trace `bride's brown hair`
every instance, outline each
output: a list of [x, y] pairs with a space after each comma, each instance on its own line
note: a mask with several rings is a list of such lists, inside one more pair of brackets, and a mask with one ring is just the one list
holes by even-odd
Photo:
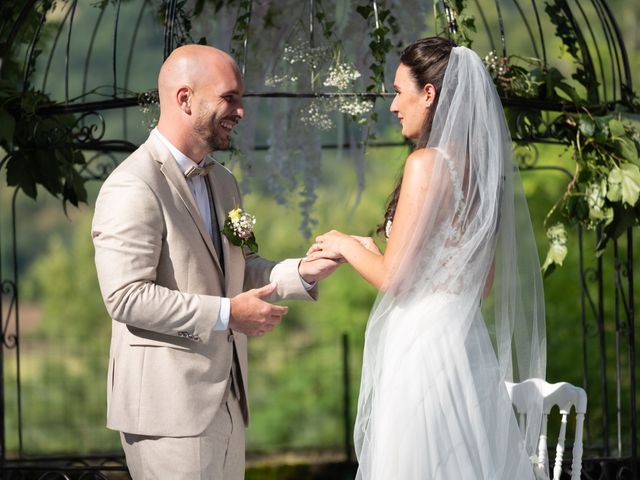
[[[413, 147], [417, 149], [426, 147], [428, 143], [443, 81], [446, 69], [452, 49], [457, 45], [450, 40], [439, 37], [429, 37], [416, 41], [405, 48], [400, 57], [400, 63], [408, 67], [417, 87], [421, 90], [426, 84], [432, 84], [437, 92], [423, 124], [420, 136]], [[393, 191], [388, 200], [384, 220], [377, 228], [377, 233], [384, 233], [386, 224], [392, 221], [396, 210], [403, 176], [400, 176]]]

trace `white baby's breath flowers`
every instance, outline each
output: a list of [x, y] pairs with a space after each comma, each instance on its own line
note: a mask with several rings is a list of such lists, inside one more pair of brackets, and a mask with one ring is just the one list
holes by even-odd
[[334, 87], [339, 90], [343, 91], [349, 88], [353, 82], [361, 76], [360, 72], [352, 65], [339, 62], [329, 68], [326, 78], [323, 85], [329, 87]]
[[232, 243], [237, 246], [245, 246], [257, 253], [258, 247], [253, 230], [256, 221], [256, 217], [239, 208], [235, 208], [229, 212], [224, 224], [223, 232]]
[[291, 74], [287, 74], [279, 75], [273, 74], [275, 75], [267, 75], [265, 79], [265, 86], [271, 87], [275, 87], [287, 83], [294, 83], [298, 81], [298, 76]]
[[317, 100], [315, 100], [310, 103], [309, 107], [305, 113], [300, 119], [303, 124], [325, 131], [329, 130], [333, 127], [333, 123], [327, 111], [326, 106], [321, 103]]
[[294, 65], [300, 63], [304, 64], [312, 69], [318, 69], [324, 61], [328, 53], [327, 47], [310, 47], [308, 43], [302, 43], [298, 45], [286, 45], [283, 54], [283, 63], [290, 65]]
[[343, 97], [336, 103], [336, 109], [343, 113], [350, 115], [357, 118], [362, 118], [373, 109], [373, 102], [367, 99], [356, 97], [351, 97], [347, 98]]
[[491, 76], [494, 78], [501, 76], [507, 73], [506, 58], [498, 56], [496, 52], [492, 50], [488, 55], [484, 57], [483, 62], [487, 68]]
[[253, 232], [253, 227], [256, 222], [255, 216], [252, 215], [238, 208], [233, 210], [229, 214], [229, 218], [231, 221], [231, 225], [234, 232], [239, 238], [246, 240], [250, 237]]

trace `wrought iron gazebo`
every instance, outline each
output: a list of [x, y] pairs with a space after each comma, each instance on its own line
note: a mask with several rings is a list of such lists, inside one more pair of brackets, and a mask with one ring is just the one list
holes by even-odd
[[[248, 106], [254, 117], [266, 117], [264, 101], [290, 102], [281, 108], [296, 115], [324, 102], [343, 114], [335, 99], [352, 98], [372, 104], [386, 101], [384, 78], [390, 71], [395, 46], [437, 29], [429, 23], [436, 17], [442, 22], [444, 33], [459, 39], [470, 16], [475, 19], [474, 49], [506, 58], [513, 54], [537, 59], [544, 68], [555, 64], [552, 52], [571, 43], [567, 57], [577, 62], [586, 102], [580, 106], [556, 96], [519, 96], [503, 89], [501, 99], [512, 115], [514, 142], [532, 147], [520, 155], [521, 169], [560, 169], [554, 165], [540, 165], [535, 144], [559, 142], [557, 116], [585, 108], [595, 116], [635, 109], [631, 70], [621, 32], [607, 0], [549, 0], [542, 5], [534, 0], [477, 0], [466, 2], [463, 16], [458, 2], [444, 0], [432, 2], [389, 0], [318, 1], [198, 0], [105, 0], [94, 2], [79, 0], [26, 0], [18, 4], [0, 5], [0, 77], [14, 90], [4, 114], [0, 108], [0, 146], [6, 149], [0, 165], [13, 173], [7, 179], [16, 183], [9, 205], [3, 205], [0, 211], [10, 228], [0, 238], [9, 239], [0, 256], [2, 342], [0, 360], [0, 472], [4, 478], [122, 478], [127, 470], [120, 455], [44, 457], [25, 453], [22, 435], [20, 356], [19, 240], [16, 235], [16, 198], [39, 184], [73, 204], [85, 200], [84, 180], [102, 180], [126, 153], [133, 151], [148, 132], [140, 123], [151, 121], [157, 104], [154, 75], [162, 61], [178, 45], [199, 40], [232, 51], [245, 74]], [[583, 478], [639, 478], [636, 382], [633, 231], [632, 226], [610, 241], [611, 263], [600, 256], [592, 267], [585, 258], [593, 236], [578, 227], [581, 266], [576, 276], [581, 286], [581, 331], [583, 386], [589, 394], [591, 408], [601, 409], [598, 423], [588, 419]], [[304, 45], [304, 55], [342, 35], [342, 50], [351, 56], [359, 71], [368, 72], [372, 83], [360, 82], [358, 91], [336, 91], [314, 81], [312, 75], [295, 84], [275, 81], [284, 74], [282, 61], [291, 45]], [[352, 148], [360, 151], [397, 143], [368, 139], [370, 124], [338, 123], [337, 134], [315, 132], [312, 143], [319, 148]], [[243, 151], [285, 149], [289, 144], [277, 142], [249, 120], [238, 147]], [[46, 151], [67, 158], [58, 165], [54, 182], [39, 174], [27, 175], [18, 166], [18, 159], [46, 162]], [[16, 373], [17, 409], [6, 408], [8, 356], [15, 357]], [[17, 452], [8, 451], [8, 418], [17, 425]], [[12, 139], [1, 136], [13, 114]], [[285, 28], [272, 18], [278, 15], [290, 20]], [[606, 298], [613, 298], [612, 316], [605, 307]], [[330, 7], [345, 20], [338, 22], [328, 12]], [[613, 379], [608, 364], [615, 363]], [[239, 168], [251, 168], [244, 159]]]

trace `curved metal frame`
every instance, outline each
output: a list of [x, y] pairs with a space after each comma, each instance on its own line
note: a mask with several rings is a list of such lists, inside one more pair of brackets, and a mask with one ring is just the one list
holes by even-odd
[[[607, 341], [604, 297], [605, 265], [600, 257], [595, 268], [587, 267], [583, 253], [584, 233], [579, 229], [580, 272], [582, 313], [584, 386], [589, 391], [594, 386], [588, 370], [592, 337], [597, 339], [599, 359], [599, 386], [604, 411], [602, 429], [603, 444], [597, 447], [603, 457], [585, 458], [583, 471], [587, 478], [626, 478], [638, 475], [634, 289], [633, 280], [633, 236], [630, 228], [624, 237], [613, 243], [614, 322], [616, 367], [615, 392], [617, 457], [612, 457], [609, 442], [609, 397], [606, 358]], [[123, 124], [127, 124], [127, 108], [140, 106], [152, 92], [136, 95], [127, 94], [132, 61], [133, 46], [127, 56], [123, 91], [118, 90], [118, 34], [121, 0], [103, 3], [86, 50], [81, 97], [70, 99], [69, 84], [70, 48], [77, 0], [70, 0], [54, 39], [42, 81], [42, 90], [46, 88], [55, 50], [66, 29], [64, 103], [40, 109], [39, 113], [44, 116], [66, 113], [79, 114], [74, 130], [75, 144], [82, 149], [95, 152], [82, 173], [89, 178], [104, 179], [116, 162], [111, 153], [135, 150], [136, 146], [126, 140], [109, 140], [104, 138], [104, 120], [100, 111], [123, 108]], [[29, 460], [24, 457], [22, 438], [22, 419], [20, 381], [19, 304], [15, 202], [18, 191], [12, 196], [11, 213], [13, 273], [6, 276], [0, 256], [0, 280], [3, 294], [0, 298], [0, 328], [0, 472], [11, 478], [24, 478], [34, 472], [42, 472], [41, 478], [108, 478], [108, 472], [127, 470], [120, 458], [102, 457], [52, 458]], [[620, 30], [606, 0], [592, 0], [587, 4], [578, 0], [556, 0], [573, 26], [587, 74], [601, 84], [590, 95], [593, 111], [611, 111], [618, 104], [632, 106], [631, 70]], [[103, 23], [105, 10], [110, 3], [115, 11], [112, 38], [112, 95], [100, 101], [85, 101], [88, 73], [97, 33]], [[499, 40], [495, 42], [479, 0], [474, 0], [492, 48], [499, 46], [504, 56], [508, 54], [502, 4], [512, 3], [526, 29], [536, 56], [541, 52], [543, 63], [548, 64], [541, 17], [536, 0], [493, 0], [499, 26]], [[4, 351], [15, 350], [17, 361], [19, 460], [8, 461], [5, 448]], [[509, 98], [502, 101], [507, 106], [545, 113], [547, 121], [542, 131], [534, 132], [527, 128], [524, 115], [520, 120], [514, 141], [519, 142], [554, 142], [553, 112], [567, 111], [570, 106], [554, 102]], [[622, 414], [624, 407], [620, 388], [623, 374], [621, 366], [625, 348], [628, 357], [630, 390], [629, 419], [631, 427], [630, 458], [623, 457]], [[178, 0], [166, 0], [163, 53], [165, 59], [176, 46]], [[14, 25], [0, 24], [0, 38], [11, 44], [27, 14], [41, 4], [42, 0], [27, 0], [21, 9]], [[35, 54], [46, 17], [45, 11], [25, 53], [23, 89], [29, 88]], [[338, 94], [277, 92], [273, 93], [248, 92], [246, 97], [330, 97]], [[587, 7], [592, 8], [604, 33], [605, 44], [597, 44], [595, 25], [590, 24]], [[535, 158], [523, 161], [523, 169], [539, 170], [558, 169], [554, 166], [540, 166]], [[314, 43], [314, 0], [309, 0], [309, 40]], [[242, 42], [242, 69], [244, 73], [248, 52], [248, 30]], [[133, 42], [149, 0], [141, 0]], [[592, 425], [587, 424], [586, 437], [588, 443], [593, 441]], [[376, 98], [390, 94], [345, 94]], [[450, 1], [442, 0], [437, 3], [447, 13]], [[371, 0], [377, 23], [378, 7], [376, 0]], [[528, 18], [524, 8], [530, 8], [534, 17]], [[610, 59], [607, 68], [604, 53], [605, 47]], [[253, 4], [251, 0], [248, 9], [250, 23]], [[595, 62], [589, 43], [594, 44]], [[457, 29], [453, 19], [449, 29]], [[389, 145], [373, 143], [369, 147]], [[5, 164], [6, 158], [0, 162], [0, 168]], [[584, 34], [580, 24], [586, 27]]]

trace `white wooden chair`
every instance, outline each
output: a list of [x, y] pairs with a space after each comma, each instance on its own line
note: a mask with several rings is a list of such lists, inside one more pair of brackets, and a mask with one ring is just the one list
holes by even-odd
[[532, 398], [540, 398], [541, 394], [543, 401], [543, 415], [538, 447], [537, 461], [534, 467], [537, 478], [549, 479], [550, 475], [547, 445], [547, 428], [548, 416], [553, 406], [558, 406], [561, 417], [561, 422], [553, 472], [553, 480], [559, 480], [560, 476], [565, 446], [567, 418], [573, 405], [576, 415], [576, 423], [574, 443], [572, 454], [571, 480], [580, 480], [583, 449], [582, 443], [584, 418], [587, 406], [587, 398], [585, 390], [565, 382], [550, 384], [541, 379], [529, 379], [517, 384], [506, 382], [508, 392], [517, 413], [520, 428], [524, 432], [527, 412]]

